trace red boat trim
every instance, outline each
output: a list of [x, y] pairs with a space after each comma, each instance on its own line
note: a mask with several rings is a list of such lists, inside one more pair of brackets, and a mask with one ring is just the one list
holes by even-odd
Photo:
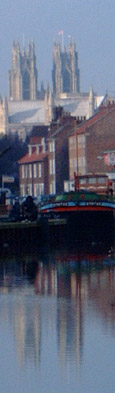
[[102, 206], [81, 206], [83, 207], [78, 206], [74, 206], [70, 207], [70, 205], [68, 209], [68, 207], [56, 207], [48, 209], [42, 209], [42, 213], [49, 212], [71, 212], [88, 211], [112, 211], [114, 210], [110, 207]]

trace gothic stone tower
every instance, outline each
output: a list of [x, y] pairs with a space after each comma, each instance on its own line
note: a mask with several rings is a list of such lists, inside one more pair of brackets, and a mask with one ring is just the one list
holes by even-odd
[[0, 135], [1, 133], [3, 134], [7, 134], [8, 128], [8, 105], [7, 100], [4, 96], [3, 100], [0, 96]]
[[80, 75], [78, 67], [78, 54], [76, 51], [76, 47], [75, 43], [70, 43], [68, 50], [68, 52], [65, 47], [62, 51], [60, 43], [56, 43], [54, 46], [53, 53], [53, 69], [52, 73], [53, 85], [53, 90], [54, 94], [58, 96], [62, 93], [76, 93], [80, 91]]
[[24, 50], [21, 51], [20, 48], [19, 43], [15, 44], [14, 42], [12, 50], [12, 67], [10, 71], [9, 72], [9, 91], [10, 99], [15, 100], [13, 101], [28, 100], [33, 100], [37, 99], [37, 75], [36, 60], [34, 43], [30, 43], [28, 48], [26, 51]]

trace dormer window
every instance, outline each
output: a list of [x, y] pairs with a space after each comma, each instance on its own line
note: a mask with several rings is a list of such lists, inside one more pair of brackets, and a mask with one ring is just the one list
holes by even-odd
[[36, 148], [37, 155], [38, 154], [40, 153], [40, 145], [37, 145]]
[[32, 145], [30, 145], [28, 146], [29, 150], [29, 155], [33, 154], [32, 153]]
[[42, 138], [42, 148], [43, 154], [46, 150], [45, 138]]

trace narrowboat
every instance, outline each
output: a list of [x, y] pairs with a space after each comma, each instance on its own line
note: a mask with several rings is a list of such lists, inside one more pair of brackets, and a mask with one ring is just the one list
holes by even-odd
[[81, 232], [83, 237], [83, 233], [88, 235], [93, 231], [96, 235], [100, 232], [103, 233], [103, 237], [111, 236], [111, 232], [113, 233], [114, 226], [115, 210], [115, 200], [114, 196], [100, 195], [94, 192], [82, 190], [80, 191], [76, 191], [65, 193], [52, 197], [41, 205], [40, 209], [42, 217], [47, 217], [48, 220], [55, 220], [64, 219], [69, 226], [69, 229], [72, 234], [75, 232], [77, 233]]

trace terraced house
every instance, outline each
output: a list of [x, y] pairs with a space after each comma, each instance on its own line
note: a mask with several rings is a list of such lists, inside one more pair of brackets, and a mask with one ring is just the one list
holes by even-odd
[[83, 122], [83, 119], [77, 119], [64, 112], [60, 107], [55, 113], [54, 119], [48, 128], [46, 134], [43, 134], [43, 130], [41, 130], [41, 135], [38, 126], [38, 135], [34, 130], [34, 135], [30, 137], [28, 148], [28, 152], [24, 157], [19, 160], [20, 182], [20, 195], [24, 196], [29, 194], [37, 197], [42, 194], [57, 194], [74, 188], [74, 175], [76, 175], [82, 188], [87, 188], [91, 190], [95, 190], [95, 183], [102, 192], [107, 186], [107, 177], [112, 184], [113, 190], [115, 193], [115, 104], [108, 103], [105, 105], [101, 106], [99, 111], [94, 114], [91, 118]]
[[30, 195], [37, 197], [40, 195], [49, 193], [48, 192], [48, 152], [46, 149], [46, 145], [45, 138], [40, 136], [31, 136], [30, 139], [28, 146], [28, 153], [18, 161], [19, 165], [19, 169], [20, 189], [20, 196], [25, 197], [23, 196]]
[[[95, 174], [102, 175], [108, 175], [109, 179], [113, 184], [114, 192], [115, 190], [115, 104], [109, 103], [108, 101], [107, 105], [101, 106], [99, 111], [89, 119], [81, 124], [79, 127], [77, 127], [69, 137], [68, 150], [69, 148], [69, 181], [72, 185], [73, 181], [75, 172], [79, 179], [83, 187], [83, 180], [85, 189], [85, 176], [89, 174], [89, 189], [94, 189], [95, 178]], [[103, 177], [101, 177], [100, 182], [101, 182]]]

